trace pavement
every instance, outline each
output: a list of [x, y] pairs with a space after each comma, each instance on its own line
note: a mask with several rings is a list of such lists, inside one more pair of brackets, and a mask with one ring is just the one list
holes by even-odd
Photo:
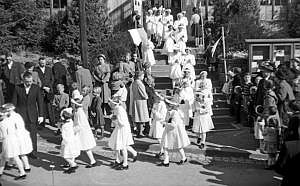
[[15, 186], [67, 186], [71, 186], [121, 185], [136, 186], [140, 185], [147, 186], [163, 185], [178, 186], [218, 185], [243, 186], [241, 185], [271, 186], [280, 185], [280, 176], [269, 170], [264, 170], [266, 156], [256, 151], [257, 145], [255, 141], [247, 128], [240, 126], [237, 130], [224, 132], [212, 132], [208, 134], [206, 149], [202, 150], [195, 144], [196, 138], [193, 133], [188, 132], [192, 143], [185, 149], [189, 162], [181, 166], [176, 164], [180, 159], [178, 153], [172, 152], [170, 155], [171, 162], [170, 167], [158, 167], [155, 165], [161, 161], [154, 155], [159, 151], [159, 146], [154, 139], [145, 138], [135, 139], [135, 143], [134, 147], [139, 153], [138, 161], [134, 163], [129, 162], [129, 170], [119, 171], [110, 168], [110, 163], [114, 161], [114, 154], [107, 146], [108, 134], [103, 138], [97, 140], [97, 146], [92, 150], [99, 166], [89, 169], [84, 168], [88, 161], [86, 155], [82, 154], [77, 161], [79, 165], [76, 173], [69, 175], [63, 174], [63, 169], [59, 166], [65, 162], [60, 155], [60, 141], [59, 137], [54, 136], [52, 130], [47, 128], [40, 132], [38, 142], [39, 160], [29, 160], [32, 166], [32, 170], [28, 175], [26, 180], [14, 181], [14, 177], [19, 174], [16, 169], [5, 171], [0, 181], [2, 185]]

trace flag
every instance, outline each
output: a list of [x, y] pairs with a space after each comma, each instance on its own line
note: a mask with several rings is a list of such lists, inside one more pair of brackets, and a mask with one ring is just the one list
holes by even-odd
[[218, 44], [222, 38], [221, 36], [215, 43], [212, 48], [211, 50], [211, 54], [213, 58], [215, 52], [218, 45]]
[[136, 29], [132, 29], [128, 30], [130, 34], [134, 44], [137, 46], [140, 45], [141, 42], [144, 42], [144, 44], [147, 40], [147, 34], [144, 29], [145, 28], [140, 28]]

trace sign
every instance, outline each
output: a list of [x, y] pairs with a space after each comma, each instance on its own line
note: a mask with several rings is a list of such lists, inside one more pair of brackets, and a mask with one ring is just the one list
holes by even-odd
[[254, 55], [253, 58], [253, 60], [263, 60], [263, 55]]
[[284, 57], [285, 55], [284, 54], [284, 50], [274, 50], [275, 56], [278, 57]]
[[297, 57], [295, 58], [300, 57], [300, 45], [295, 45], [294, 57]]

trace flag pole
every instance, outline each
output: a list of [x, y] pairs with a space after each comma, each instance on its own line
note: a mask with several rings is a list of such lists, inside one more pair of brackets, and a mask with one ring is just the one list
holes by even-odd
[[223, 50], [223, 55], [224, 65], [225, 79], [226, 83], [227, 81], [227, 74], [226, 76], [227, 72], [227, 69], [226, 56], [225, 40], [224, 28], [222, 25], [222, 36]]
[[202, 35], [202, 39], [203, 49], [205, 49], [205, 44], [204, 41], [205, 43], [204, 36], [204, 28], [203, 23], [204, 25], [203, 19], [201, 7], [202, 7], [201, 2], [200, 0], [199, 8], [200, 12], [201, 24]]

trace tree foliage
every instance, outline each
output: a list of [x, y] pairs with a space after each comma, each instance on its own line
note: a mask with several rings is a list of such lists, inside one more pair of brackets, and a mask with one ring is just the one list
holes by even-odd
[[224, 26], [226, 31], [226, 43], [230, 50], [242, 50], [246, 49], [245, 39], [256, 38], [263, 38], [264, 28], [259, 23], [259, 0], [249, 0], [245, 1], [243, 0], [239, 0], [223, 1], [215, 0], [214, 7], [214, 19], [215, 35], [219, 35], [221, 25]]
[[287, 13], [283, 19], [284, 20], [282, 23], [290, 37], [297, 38], [299, 38], [300, 36], [300, 3], [294, 2], [292, 4], [288, 6], [288, 10]]
[[44, 27], [43, 13], [40, 9], [36, 8], [34, 1], [22, 0], [0, 0], [0, 41], [1, 47], [0, 52], [4, 52], [10, 50], [16, 50], [17, 48], [22, 49], [28, 49], [28, 48], [32, 49], [38, 48], [41, 40], [43, 36], [43, 25]]
[[[89, 58], [89, 62], [93, 62], [97, 56], [101, 53], [105, 54], [110, 62], [114, 62], [118, 61], [120, 57], [130, 50], [130, 37], [124, 33], [113, 33], [113, 29], [112, 24], [108, 16], [105, 4], [100, 0], [90, 0], [86, 2], [86, 9], [87, 35]], [[79, 5], [78, 1], [73, 1], [72, 5], [67, 12], [62, 12], [56, 15], [48, 22], [48, 26], [45, 28], [44, 49], [48, 51], [58, 53], [56, 54], [68, 53], [74, 55], [80, 55], [80, 30], [79, 23], [80, 25], [79, 12]]]

